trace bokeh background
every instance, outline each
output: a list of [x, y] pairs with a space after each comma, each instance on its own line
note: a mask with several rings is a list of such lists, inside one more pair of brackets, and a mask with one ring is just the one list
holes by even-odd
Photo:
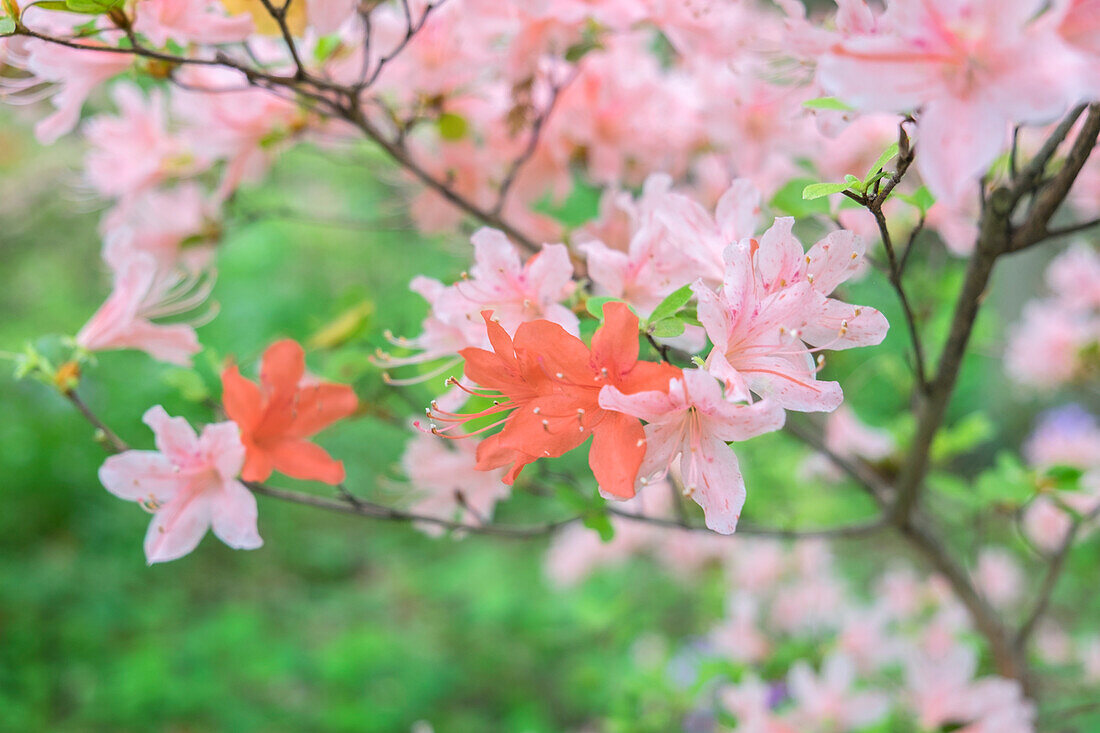
[[[37, 382], [15, 382], [4, 365], [0, 385], [0, 730], [398, 731], [426, 720], [436, 731], [679, 730], [698, 692], [689, 676], [673, 674], [679, 654], [722, 615], [725, 592], [719, 572], [687, 579], [643, 558], [564, 591], [548, 583], [543, 568], [547, 540], [429, 538], [406, 525], [334, 515], [260, 498], [261, 551], [237, 553], [208, 537], [190, 557], [146, 568], [140, 544], [149, 517], [101, 489], [95, 472], [105, 456], [88, 426], [57, 393]], [[347, 463], [350, 487], [380, 500], [399, 503], [407, 490], [397, 467], [408, 432], [405, 421], [425, 405], [427, 391], [387, 389], [368, 360], [385, 330], [414, 335], [426, 308], [406, 287], [414, 273], [452, 280], [467, 266], [468, 246], [462, 238], [430, 239], [414, 233], [401, 206], [397, 173], [367, 150], [332, 150], [306, 145], [282, 158], [264, 185], [241, 192], [219, 253], [218, 317], [199, 331], [206, 348], [194, 373], [158, 364], [139, 353], [103, 353], [79, 389], [93, 409], [137, 448], [153, 442], [139, 416], [153, 403], [198, 422], [211, 421], [220, 366], [229, 354], [251, 367], [266, 344], [285, 335], [312, 345], [310, 367], [327, 377], [353, 383], [366, 404], [365, 414], [323, 434], [319, 441]], [[5, 115], [0, 123], [0, 350], [15, 352], [30, 340], [48, 352], [53, 334], [74, 334], [108, 292], [96, 228], [98, 204], [78, 185], [79, 148], [67, 143], [39, 149], [18, 119]], [[1016, 447], [1041, 403], [1008, 391], [999, 372], [999, 331], [1035, 290], [1045, 254], [1018, 258], [1003, 269], [953, 410], [953, 421], [981, 412], [953, 436], [966, 449], [945, 454], [963, 476], [988, 463], [999, 449]], [[805, 486], [794, 469], [806, 452], [787, 438], [769, 435], [739, 450], [751, 489], [747, 517], [778, 526], [853, 520], [871, 508], [851, 489]], [[908, 419], [903, 334], [898, 327], [883, 348], [836, 355], [828, 367], [864, 418], [904, 435]], [[926, 266], [915, 277], [936, 339], [946, 317], [932, 312], [957, 286], [957, 269]], [[854, 579], [873, 572], [884, 552], [905, 552], [881, 538], [839, 544], [837, 553]], [[519, 495], [499, 509], [502, 522], [559, 516], [568, 510], [543, 498]], [[894, 319], [896, 304], [879, 278], [854, 287], [850, 301], [874, 304]], [[556, 213], [575, 222], [595, 213], [595, 194], [581, 192]], [[1095, 561], [1097, 543], [1073, 557], [1078, 564]], [[986, 528], [971, 527], [961, 541], [979, 544]], [[1079, 609], [1100, 617], [1082, 589]], [[933, 495], [933, 506], [950, 511], [951, 501]]]

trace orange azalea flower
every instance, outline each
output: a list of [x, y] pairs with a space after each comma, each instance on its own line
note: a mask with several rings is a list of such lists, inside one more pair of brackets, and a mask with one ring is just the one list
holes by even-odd
[[[623, 302], [605, 304], [605, 322], [593, 337], [591, 349], [556, 324], [543, 320], [521, 323], [512, 339], [500, 324], [490, 319], [490, 311], [483, 312], [493, 352], [473, 347], [462, 350], [467, 378], [485, 389], [467, 392], [494, 398], [494, 406], [475, 414], [458, 414], [441, 411], [435, 404], [430, 412], [434, 433], [450, 437], [446, 432], [470, 420], [494, 414], [508, 413], [504, 418], [473, 435], [502, 424], [504, 429], [482, 441], [477, 450], [477, 469], [486, 470], [512, 464], [503, 481], [511, 485], [524, 466], [544, 456], [560, 456], [593, 436], [589, 462], [600, 488], [620, 498], [633, 496], [635, 479], [645, 453], [645, 434], [637, 418], [599, 407], [599, 392], [604, 385], [613, 385], [625, 394], [651, 390], [668, 392], [670, 380], [681, 375], [680, 368], [639, 360], [638, 319]], [[448, 427], [438, 428], [434, 423], [446, 423]]]
[[335, 460], [322, 448], [308, 441], [310, 437], [334, 422], [350, 415], [356, 410], [359, 401], [349, 386], [305, 380], [305, 361], [303, 348], [293, 340], [283, 340], [272, 345], [265, 352], [262, 360], [259, 386], [243, 377], [235, 364], [222, 373], [223, 403], [227, 414], [239, 427], [247, 456], [240, 476], [247, 481], [263, 481], [275, 470], [296, 478], [336, 484], [344, 480], [345, 474], [342, 462]]

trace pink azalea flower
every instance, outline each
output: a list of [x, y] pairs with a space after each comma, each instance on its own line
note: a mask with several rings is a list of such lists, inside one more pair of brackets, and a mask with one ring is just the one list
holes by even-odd
[[455, 357], [441, 367], [413, 381], [435, 376], [452, 367], [458, 360], [457, 353], [466, 347], [489, 348], [481, 311], [493, 310], [493, 317], [512, 336], [521, 323], [536, 320], [547, 320], [557, 324], [573, 335], [579, 334], [579, 320], [571, 310], [560, 303], [571, 294], [573, 268], [566, 248], [559, 244], [548, 244], [536, 255], [521, 263], [519, 253], [503, 233], [484, 227], [472, 236], [475, 264], [459, 283], [449, 286], [428, 277], [416, 277], [411, 284], [411, 289], [421, 295], [430, 304], [430, 313], [423, 322], [421, 335], [412, 339], [401, 338], [391, 339], [396, 346], [420, 351], [412, 356], [397, 357], [384, 353], [376, 355], [376, 362], [385, 369], [428, 363], [446, 357]]
[[684, 370], [682, 379], [671, 379], [668, 393], [653, 391], [627, 395], [608, 385], [600, 392], [600, 405], [605, 409], [622, 412], [645, 420], [646, 454], [638, 474], [642, 484], [665, 475], [674, 459], [679, 455], [685, 493], [703, 508], [707, 527], [725, 535], [734, 532], [745, 500], [745, 487], [736, 456], [727, 445], [727, 441], [742, 441], [761, 434], [779, 429], [783, 423], [783, 411], [767, 400], [751, 405], [735, 404], [724, 399], [719, 385], [713, 377], [699, 370]]
[[827, 730], [839, 733], [861, 729], [871, 725], [886, 715], [890, 707], [887, 697], [879, 691], [854, 691], [856, 668], [851, 659], [842, 653], [834, 652], [826, 657], [818, 674], [814, 673], [806, 661], [800, 660], [793, 665], [788, 674], [787, 681], [791, 697], [796, 707], [791, 716], [797, 730]]
[[153, 89], [147, 98], [139, 88], [130, 84], [117, 84], [112, 90], [112, 95], [120, 111], [120, 116], [96, 116], [86, 124], [85, 136], [91, 146], [85, 160], [86, 176], [95, 189], [104, 196], [123, 198], [135, 195], [173, 176], [191, 174], [204, 167], [202, 161], [196, 159], [184, 141], [168, 132], [164, 100], [160, 90]]
[[[35, 128], [36, 139], [43, 144], [50, 144], [76, 127], [85, 100], [99, 85], [129, 69], [133, 60], [128, 54], [74, 49], [35, 39], [26, 42], [25, 57], [21, 58], [19, 65], [34, 75], [40, 81], [58, 83], [59, 89], [50, 99], [56, 111], [39, 122]], [[86, 41], [87, 45], [95, 45], [95, 41]]]
[[1088, 51], [1093, 54], [1100, 55], [1100, 2], [1096, 0], [1069, 0], [1066, 12], [1062, 19], [1059, 30], [1063, 38], [1077, 46]]
[[771, 644], [760, 628], [760, 610], [758, 601], [754, 596], [737, 594], [731, 598], [725, 619], [720, 625], [712, 629], [709, 636], [716, 649], [729, 659], [741, 663], [757, 663], [766, 659], [771, 649]]
[[113, 289], [111, 295], [76, 336], [76, 341], [82, 348], [92, 351], [119, 349], [134, 349], [144, 351], [159, 360], [186, 366], [201, 349], [193, 326], [185, 323], [159, 324], [153, 320], [190, 311], [205, 302], [212, 281], [182, 277], [176, 272], [159, 267], [153, 255], [122, 246], [108, 247], [105, 257], [113, 272]]
[[164, 45], [170, 38], [180, 43], [213, 44], [225, 44], [243, 41], [251, 34], [254, 28], [251, 15], [245, 14], [229, 17], [218, 0], [142, 0], [136, 6], [134, 30], [148, 37], [153, 44]]
[[1100, 424], [1094, 416], [1079, 405], [1072, 404], [1042, 413], [1039, 423], [1023, 447], [1023, 453], [1030, 465], [1042, 469], [1054, 466], [1071, 466], [1084, 470], [1100, 466]]
[[972, 649], [957, 645], [947, 654], [934, 657], [916, 652], [906, 660], [906, 683], [910, 697], [910, 703], [923, 729], [933, 730], [947, 724], [966, 724], [960, 730], [969, 733], [983, 733], [995, 731], [1010, 733], [1031, 733], [1035, 712], [1034, 706], [1023, 697], [1018, 682], [996, 677], [974, 679], [978, 660]]
[[819, 382], [809, 343], [817, 350], [838, 349], [877, 344], [884, 338], [888, 325], [883, 315], [873, 308], [855, 306], [827, 297], [856, 271], [863, 253], [863, 243], [849, 232], [835, 231], [806, 252], [792, 233], [793, 219], [781, 218], [758, 240], [746, 240], [725, 249], [726, 274], [720, 295], [699, 282], [692, 286], [699, 302], [698, 315], [714, 346], [706, 361], [709, 371], [725, 382], [730, 399], [748, 400], [750, 392], [772, 399], [783, 408], [801, 411], [831, 411], [841, 404], [842, 394], [839, 383]]
[[1049, 389], [1074, 381], [1080, 376], [1083, 368], [1082, 354], [1087, 347], [1100, 341], [1100, 318], [1077, 312], [1056, 300], [1039, 300], [1028, 303], [1024, 308], [1021, 321], [1011, 328], [1005, 355], [1005, 368], [1008, 375], [1019, 383]]
[[[614, 529], [614, 537], [605, 543], [596, 531], [576, 524], [570, 525], [555, 534], [545, 557], [544, 570], [550, 581], [558, 588], [568, 588], [576, 585], [600, 567], [619, 567], [632, 557], [650, 548], [656, 540], [665, 534], [664, 530], [653, 526], [612, 516], [610, 521]], [[663, 516], [664, 512], [658, 511], [654, 497], [667, 496], [670, 485], [654, 486], [654, 493], [637, 494], [621, 503], [620, 508], [626, 512], [650, 516]]]
[[976, 190], [976, 182], [1006, 145], [1011, 123], [1039, 124], [1051, 120], [1075, 100], [1077, 82], [1067, 70], [1075, 68], [1075, 58], [1044, 18], [1032, 21], [1041, 8], [1041, 0], [889, 0], [886, 12], [871, 25], [843, 32], [819, 60], [818, 77], [824, 89], [858, 108], [871, 111], [902, 112], [919, 108], [918, 131], [920, 153], [916, 164], [936, 198], [954, 199]]
[[738, 733], [795, 733], [800, 729], [773, 711], [776, 687], [765, 684], [754, 674], [750, 672], [744, 676], [740, 682], [722, 689], [720, 693], [720, 699], [723, 707], [736, 717]]
[[1060, 254], [1050, 262], [1045, 274], [1046, 283], [1049, 289], [1059, 301], [1074, 311], [1100, 311], [1100, 251], [1093, 247], [1083, 243], [1078, 243]]
[[[414, 437], [407, 445], [401, 461], [404, 470], [417, 494], [415, 501], [409, 505], [409, 510], [414, 513], [452, 521], [476, 524], [490, 522], [496, 503], [510, 495], [512, 489], [501, 481], [505, 469], [476, 470], [476, 445], [471, 441], [448, 441], [430, 434], [417, 431]], [[438, 524], [418, 523], [417, 528], [432, 536], [440, 536], [444, 530]]]
[[179, 266], [187, 272], [197, 272], [211, 265], [218, 228], [216, 224], [217, 202], [210, 201], [196, 183], [189, 181], [170, 188], [154, 188], [121, 201], [107, 213], [101, 222], [100, 229], [109, 246], [119, 240], [123, 246], [150, 253], [161, 268]]
[[456, 293], [463, 298], [476, 313], [489, 309], [493, 310], [494, 316], [511, 335], [522, 322], [543, 319], [560, 325], [569, 333], [578, 334], [579, 322], [575, 314], [559, 303], [571, 294], [573, 269], [566, 247], [560, 244], [545, 244], [540, 252], [522, 263], [518, 251], [501, 231], [482, 227], [471, 238], [475, 252], [475, 265], [471, 268], [470, 276], [454, 286]]
[[1065, 631], [1051, 620], [1047, 619], [1042, 622], [1036, 630], [1034, 640], [1035, 649], [1039, 657], [1048, 664], [1059, 665], [1066, 665], [1072, 661], [1074, 650], [1073, 641]]
[[1020, 599], [1024, 588], [1023, 572], [1013, 556], [1003, 549], [988, 547], [980, 550], [975, 575], [976, 583], [985, 597], [998, 606], [1008, 606]]
[[172, 91], [172, 109], [176, 116], [186, 125], [190, 147], [203, 159], [225, 159], [226, 166], [218, 192], [221, 197], [227, 196], [243, 182], [256, 179], [266, 171], [276, 143], [289, 137], [304, 126], [305, 115], [295, 103], [264, 90], [250, 86], [242, 74], [226, 68], [190, 65], [177, 70], [176, 79], [190, 88], [174, 87]]
[[581, 245], [589, 266], [589, 275], [601, 293], [622, 299], [636, 307], [640, 314], [646, 315], [671, 292], [698, 279], [714, 285], [719, 282], [723, 273], [722, 253], [729, 244], [754, 233], [760, 212], [760, 194], [748, 180], [736, 180], [720, 198], [713, 216], [689, 197], [671, 191], [671, 179], [662, 173], [648, 177], [641, 197], [635, 202], [620, 199], [619, 207], [627, 212], [632, 230], [627, 252], [614, 249], [599, 241], [590, 241]]
[[256, 549], [263, 544], [257, 530], [257, 507], [254, 495], [236, 479], [244, 463], [244, 451], [235, 422], [225, 422], [206, 426], [198, 437], [185, 419], [169, 417], [162, 407], [156, 406], [146, 412], [143, 419], [156, 435], [156, 451], [131, 450], [107, 459], [99, 471], [100, 480], [110, 492], [123, 499], [137, 502], [154, 514], [145, 538], [144, 549], [149, 564], [177, 559], [191, 552], [210, 528], [226, 544], [235, 549]]

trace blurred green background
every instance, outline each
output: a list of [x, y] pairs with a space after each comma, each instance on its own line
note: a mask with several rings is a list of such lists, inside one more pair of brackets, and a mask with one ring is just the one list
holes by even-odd
[[[260, 529], [267, 545], [257, 552], [234, 552], [208, 536], [193, 554], [178, 562], [146, 568], [140, 545], [149, 516], [103, 491], [95, 474], [104, 457], [89, 428], [62, 398], [40, 382], [12, 382], [9, 362], [0, 378], [0, 477], [0, 730], [398, 731], [427, 720], [439, 731], [547, 731], [574, 728], [620, 709], [628, 721], [654, 693], [665, 710], [670, 701], [631, 654], [635, 641], [649, 630], [680, 636], [704, 629], [721, 611], [721, 597], [688, 600], [670, 580], [649, 569], [604, 577], [576, 592], [558, 594], [544, 581], [541, 566], [546, 541], [430, 539], [407, 526], [341, 516], [260, 499]], [[378, 161], [333, 164], [314, 148], [283, 158], [265, 187], [245, 193], [219, 253], [218, 318], [199, 331], [208, 352], [196, 360], [202, 379], [135, 353], [106, 353], [86, 375], [78, 391], [97, 413], [135, 447], [150, 448], [152, 436], [139, 417], [154, 403], [203, 423], [213, 416], [195, 397], [217, 387], [215, 366], [229, 353], [250, 365], [269, 342], [284, 335], [304, 340], [348, 309], [368, 301], [376, 308], [365, 337], [336, 356], [309, 359], [314, 370], [356, 383], [364, 398], [396, 417], [348, 420], [319, 441], [348, 462], [349, 486], [390, 499], [401, 490], [396, 468], [408, 432], [401, 424], [414, 405], [382, 391], [378, 372], [366, 363], [384, 328], [413, 336], [426, 308], [406, 287], [416, 273], [452, 278], [466, 266], [462, 253], [420, 239], [403, 220], [390, 187], [377, 181]], [[77, 147], [37, 148], [23, 128], [4, 118], [0, 126], [0, 350], [15, 351], [46, 334], [74, 334], [106, 295], [110, 282], [99, 259], [98, 212], [78, 186]], [[290, 208], [304, 216], [379, 221], [361, 228], [295, 221]], [[284, 216], [248, 224], [260, 210]], [[652, 730], [668, 730], [669, 721], [654, 715]]]
[[[260, 528], [265, 548], [237, 553], [209, 537], [187, 558], [148, 569], [140, 547], [149, 516], [103, 491], [95, 474], [105, 455], [69, 404], [42, 383], [12, 381], [6, 366], [0, 379], [0, 478], [0, 729], [15, 731], [302, 731], [400, 731], [426, 720], [438, 731], [675, 731], [691, 708], [693, 691], [677, 685], [666, 670], [677, 651], [721, 617], [724, 591], [716, 571], [707, 583], [687, 584], [643, 559], [563, 593], [550, 587], [541, 569], [547, 541], [429, 538], [407, 526], [334, 515], [260, 498]], [[78, 392], [105, 421], [136, 447], [151, 447], [152, 437], [139, 418], [154, 403], [201, 423], [213, 419], [202, 399], [218, 397], [216, 373], [227, 354], [250, 366], [269, 342], [284, 335], [305, 341], [350, 309], [374, 309], [362, 331], [337, 352], [310, 354], [311, 369], [355, 385], [373, 413], [324, 433], [319, 441], [347, 462], [350, 487], [384, 501], [398, 500], [403, 488], [396, 468], [406, 436], [405, 415], [415, 415], [427, 393], [386, 390], [367, 360], [385, 329], [414, 336], [426, 307], [406, 286], [414, 273], [452, 279], [469, 264], [464, 238], [424, 239], [409, 227], [393, 189], [397, 173], [363, 151], [334, 151], [305, 146], [283, 158], [263, 186], [242, 193], [219, 253], [218, 318], [199, 331], [206, 348], [195, 373], [155, 363], [140, 353], [108, 353], [86, 374]], [[105, 296], [110, 285], [99, 259], [96, 204], [79, 186], [79, 149], [66, 143], [42, 150], [8, 117], [0, 127], [0, 350], [15, 351], [46, 334], [74, 334]], [[869, 509], [859, 496], [843, 489], [806, 490], [792, 469], [804, 451], [774, 435], [739, 449], [750, 486], [749, 518], [774, 526], [849, 520]], [[898, 327], [883, 348], [830, 356], [830, 376], [841, 376], [850, 400], [866, 419], [906, 432], [904, 333]], [[983, 322], [976, 353], [953, 411], [955, 420], [984, 405], [1000, 445], [1015, 446], [1034, 410], [988, 399], [1002, 389], [992, 326]], [[561, 515], [553, 501], [521, 495], [500, 509], [505, 521]], [[1037, 278], [1035, 263], [1023, 260], [1003, 276], [1016, 281], [1001, 309], [1010, 316]], [[879, 278], [856, 285], [851, 299], [897, 313], [891, 295]], [[933, 267], [921, 285], [926, 302], [946, 301], [957, 279]], [[867, 541], [842, 552], [856, 573], [884, 540]], [[989, 459], [996, 446], [981, 445], [954, 465], [965, 474]], [[580, 197], [571, 216], [595, 211], [593, 199]], [[339, 226], [307, 219], [342, 219]]]

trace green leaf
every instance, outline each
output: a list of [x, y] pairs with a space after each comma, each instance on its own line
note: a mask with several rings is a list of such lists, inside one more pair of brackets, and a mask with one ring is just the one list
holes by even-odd
[[467, 135], [469, 129], [469, 125], [464, 117], [450, 112], [446, 112], [441, 115], [437, 121], [437, 124], [440, 135], [444, 140], [454, 141], [462, 139]]
[[935, 199], [926, 186], [921, 186], [912, 194], [903, 194], [895, 193], [894, 195], [903, 201], [912, 205], [922, 212], [921, 213], [925, 215], [935, 202]]
[[337, 35], [327, 35], [319, 38], [313, 52], [314, 59], [318, 62], [323, 62], [330, 58], [334, 52], [338, 49], [341, 44], [341, 38]]
[[[890, 145], [879, 157], [871, 167], [864, 178], [864, 182], [869, 182], [874, 175], [883, 169], [885, 165], [897, 155], [899, 151], [898, 143], [895, 142]], [[864, 184], [869, 186], [869, 183]]]
[[585, 304], [588, 312], [596, 318], [602, 321], [604, 317], [603, 312], [604, 305], [609, 302], [620, 301], [617, 298], [605, 296], [594, 297], [588, 298]]
[[655, 338], [674, 338], [684, 333], [686, 327], [684, 322], [677, 318], [669, 318], [657, 322], [650, 325], [649, 331]]
[[810, 109], [845, 111], [852, 111], [854, 108], [835, 97], [820, 97], [803, 102], [803, 107]]
[[598, 532], [600, 537], [603, 542], [608, 542], [613, 539], [615, 532], [614, 528], [607, 514], [602, 511], [592, 511], [585, 514], [582, 521], [585, 526]]
[[42, 0], [35, 3], [34, 6], [41, 9], [59, 11], [67, 11], [69, 8], [65, 0]]
[[162, 379], [164, 383], [176, 389], [186, 401], [197, 403], [205, 400], [211, 397], [211, 393], [203, 379], [198, 373], [185, 369], [174, 369], [163, 374]]
[[984, 508], [984, 502], [978, 492], [966, 481], [956, 476], [945, 473], [931, 473], [926, 480], [929, 487], [934, 491], [960, 504], [968, 509], [976, 511]]
[[805, 200], [812, 200], [824, 197], [844, 191], [849, 188], [849, 183], [816, 183], [805, 186], [802, 192], [802, 198]]
[[815, 215], [828, 215], [830, 211], [829, 201], [825, 200], [806, 201], [802, 196], [802, 191], [806, 185], [816, 183], [813, 179], [799, 178], [790, 181], [782, 187], [773, 197], [769, 204], [772, 209], [778, 213], [795, 217], [800, 219]]
[[6, 35], [14, 33], [16, 26], [15, 22], [12, 18], [4, 17], [0, 19], [0, 35]]
[[1080, 479], [1084, 475], [1084, 471], [1078, 467], [1065, 465], [1055, 465], [1047, 469], [1043, 475], [1044, 478], [1052, 482], [1057, 490], [1062, 491], [1077, 491], [1080, 487]]
[[107, 13], [114, 9], [122, 7], [124, 0], [65, 0], [65, 4], [68, 11], [81, 14], [98, 15]]
[[998, 454], [993, 468], [981, 474], [974, 485], [982, 502], [986, 504], [1007, 504], [1021, 506], [1033, 497], [1038, 487], [1031, 474], [1016, 455], [1005, 450]]
[[673, 316], [682, 308], [686, 305], [693, 295], [690, 284], [682, 287], [674, 291], [664, 298], [654, 309], [647, 320], [651, 323], [655, 323], [664, 320]]
[[943, 430], [935, 437], [931, 449], [931, 455], [934, 461], [939, 462], [964, 454], [989, 441], [995, 435], [995, 428], [991, 420], [984, 413], [976, 412], [966, 416], [948, 428]]

